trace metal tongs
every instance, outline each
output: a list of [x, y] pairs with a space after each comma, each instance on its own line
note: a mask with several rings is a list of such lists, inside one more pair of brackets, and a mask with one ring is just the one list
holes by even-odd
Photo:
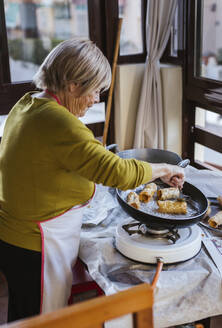
[[[191, 197], [187, 195], [182, 194], [182, 189], [180, 189], [180, 197], [176, 200], [180, 201], [189, 200], [187, 201], [192, 201]], [[186, 159], [181, 161], [176, 165], [183, 168], [185, 168], [190, 164], [190, 160], [188, 159]]]
[[[180, 191], [180, 197], [176, 200], [179, 201], [187, 201], [192, 205], [190, 206], [194, 206], [192, 207], [199, 212], [199, 208], [194, 200], [188, 195], [183, 194], [181, 188]], [[184, 159], [186, 160], [183, 160], [177, 164], [179, 166], [183, 168], [185, 168], [190, 164], [190, 160], [188, 159]]]

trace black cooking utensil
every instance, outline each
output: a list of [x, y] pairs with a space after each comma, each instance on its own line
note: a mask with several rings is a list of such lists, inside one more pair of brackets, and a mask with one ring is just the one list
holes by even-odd
[[[170, 229], [176, 227], [185, 227], [199, 222], [203, 217], [206, 212], [208, 207], [208, 203], [206, 198], [204, 194], [196, 187], [189, 183], [185, 182], [183, 188], [183, 194], [186, 195], [192, 201], [191, 204], [196, 204], [197, 210], [195, 215], [186, 215], [182, 217], [175, 215], [167, 216], [166, 218], [162, 216], [156, 211], [149, 213], [139, 210], [129, 205], [126, 200], [126, 192], [117, 189], [117, 198], [122, 208], [132, 217], [138, 221], [142, 222], [146, 224], [151, 228], [155, 229], [166, 228]], [[172, 164], [176, 165], [182, 161], [181, 157], [175, 153], [168, 151], [156, 149], [132, 149], [117, 153], [121, 158], [134, 158], [152, 163], [165, 163]], [[185, 200], [189, 203], [189, 199]]]
[[121, 151], [116, 154], [123, 158], [134, 158], [139, 160], [146, 161], [152, 163], [162, 163], [173, 164], [175, 165], [182, 161], [182, 158], [177, 154], [173, 152], [165, 150], [158, 149], [144, 148], [142, 149], [132, 149]]

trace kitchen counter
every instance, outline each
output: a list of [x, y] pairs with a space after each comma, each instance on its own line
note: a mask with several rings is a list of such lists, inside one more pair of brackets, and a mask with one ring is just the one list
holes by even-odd
[[[156, 265], [145, 264], [141, 264], [126, 258], [117, 251], [115, 247], [115, 232], [117, 224], [125, 220], [130, 217], [122, 210], [115, 197], [115, 191], [116, 190], [98, 185], [94, 199], [85, 211], [80, 247], [80, 258], [87, 264], [90, 274], [103, 290], [108, 295], [130, 287], [143, 282], [151, 283], [156, 269]], [[155, 292], [154, 319], [155, 328], [165, 328], [222, 314], [222, 285], [221, 274], [215, 265], [204, 246], [203, 245], [200, 251], [194, 258], [179, 264], [164, 265], [157, 284]], [[205, 170], [198, 170], [190, 166], [186, 170], [186, 180], [196, 186], [208, 197], [215, 197], [222, 193], [222, 173]], [[109, 323], [107, 327], [129, 328], [132, 327], [131, 316], [129, 315]], [[207, 231], [218, 243], [222, 243], [222, 236]]]

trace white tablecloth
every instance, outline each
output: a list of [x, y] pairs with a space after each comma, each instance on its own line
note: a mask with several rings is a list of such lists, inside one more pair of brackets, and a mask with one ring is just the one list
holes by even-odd
[[[90, 206], [86, 209], [81, 237], [80, 250], [80, 257], [87, 265], [90, 273], [93, 278], [108, 295], [130, 287], [139, 283], [146, 282], [151, 283], [155, 272], [156, 267], [148, 264], [139, 264], [124, 257], [115, 249], [115, 230], [118, 223], [123, 221], [129, 217], [121, 208], [115, 198], [115, 189], [98, 186], [95, 197]], [[222, 314], [222, 285], [221, 276], [217, 268], [203, 246], [200, 252], [196, 257], [183, 263], [175, 265], [165, 265], [160, 275], [155, 292], [154, 317], [155, 328], [161, 328], [168, 327], [198, 320], [217, 315]], [[222, 173], [205, 170], [198, 170], [190, 166], [186, 170], [186, 180], [196, 186], [208, 197], [212, 197], [222, 195]], [[121, 327], [126, 328], [131, 327], [131, 316], [126, 316], [110, 324], [110, 327], [120, 328]], [[215, 236], [216, 239], [221, 240], [222, 236]]]

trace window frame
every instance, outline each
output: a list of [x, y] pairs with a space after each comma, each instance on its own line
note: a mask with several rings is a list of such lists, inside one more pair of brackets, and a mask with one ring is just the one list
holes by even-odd
[[1, 43], [2, 47], [0, 49], [0, 55], [1, 53], [0, 60], [0, 84], [10, 83], [11, 81], [10, 76], [10, 72], [8, 56], [8, 50], [7, 37], [6, 26], [4, 8], [4, 3], [3, 6], [0, 6], [0, 37], [2, 41]]
[[183, 157], [187, 157], [191, 159], [191, 164], [196, 167], [203, 169], [203, 168], [212, 169], [218, 168], [222, 169], [222, 166], [206, 163], [199, 162], [194, 160], [194, 148], [195, 142], [221, 153], [222, 136], [211, 132], [204, 128], [195, 125], [195, 114], [196, 106], [222, 115], [222, 81], [217, 81], [202, 77], [197, 77], [195, 74], [196, 57], [195, 48], [195, 44], [197, 24], [197, 8], [201, 10], [201, 0], [186, 0], [186, 28], [185, 32], [186, 36], [186, 53], [183, 71], [183, 114], [182, 149]]
[[[189, 83], [196, 87], [205, 89], [212, 90], [213, 93], [217, 89], [217, 93], [222, 94], [222, 81], [215, 80], [204, 77], [196, 76], [197, 56], [195, 52], [196, 46], [195, 48], [196, 35], [197, 29], [200, 30], [200, 26], [198, 26], [197, 21], [197, 12], [201, 12], [202, 8], [201, 4], [203, 0], [196, 0], [192, 1], [188, 0], [188, 11], [190, 14], [190, 18], [188, 15], [188, 32], [187, 36], [188, 48], [188, 79]], [[197, 52], [200, 53], [200, 42], [198, 47]]]

